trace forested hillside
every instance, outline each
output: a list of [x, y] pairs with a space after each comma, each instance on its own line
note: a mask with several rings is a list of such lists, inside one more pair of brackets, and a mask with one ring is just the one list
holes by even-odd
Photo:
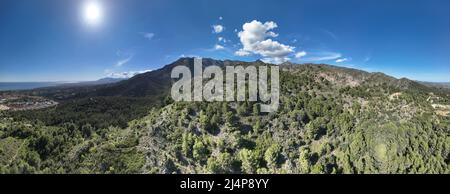
[[[0, 112], [0, 173], [7, 173], [450, 173], [450, 98], [448, 92], [405, 79], [396, 79], [380, 73], [369, 73], [362, 71], [325, 65], [304, 64], [306, 65], [283, 64], [280, 71], [281, 97], [279, 111], [267, 114], [259, 112], [259, 103], [250, 102], [174, 103], [164, 96], [159, 96], [151, 92], [164, 93], [170, 85], [162, 85], [173, 64], [162, 69], [133, 79], [84, 93], [80, 99], [66, 101], [54, 108], [25, 112]], [[208, 64], [235, 65], [240, 62], [208, 60]], [[182, 59], [177, 64], [192, 65], [192, 60]], [[151, 86], [132, 80], [151, 80]], [[114, 95], [116, 89], [120, 89], [119, 95]], [[266, 65], [259, 61], [253, 64]], [[128, 87], [127, 83], [133, 83], [133, 87]], [[100, 90], [105, 95], [98, 95]], [[156, 80], [152, 75], [161, 78]]]

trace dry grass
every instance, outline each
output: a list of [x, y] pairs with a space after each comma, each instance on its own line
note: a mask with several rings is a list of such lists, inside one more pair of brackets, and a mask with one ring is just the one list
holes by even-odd
[[3, 110], [9, 110], [9, 107], [8, 107], [4, 105], [0, 105], [0, 111]]
[[443, 116], [450, 116], [450, 105], [433, 104], [432, 104], [432, 107], [436, 110], [436, 114]]

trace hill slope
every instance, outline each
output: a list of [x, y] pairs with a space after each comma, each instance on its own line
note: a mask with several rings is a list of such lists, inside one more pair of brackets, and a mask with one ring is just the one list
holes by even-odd
[[[303, 65], [283, 64], [281, 68], [281, 105], [278, 112], [265, 114], [259, 112], [259, 104], [251, 102], [175, 103], [168, 101], [159, 106], [140, 105], [152, 111], [142, 113], [143, 117], [137, 117], [126, 126], [115, 127], [111, 126], [94, 127], [85, 120], [79, 123], [59, 120], [51, 124], [35, 121], [35, 115], [18, 120], [16, 115], [4, 115], [0, 123], [0, 145], [5, 152], [0, 153], [0, 172], [18, 172], [125, 173], [450, 173], [450, 98], [448, 93], [405, 79], [396, 79], [380, 73], [370, 73], [362, 71], [325, 65], [307, 64]], [[170, 69], [181, 64], [192, 67], [193, 59], [184, 58], [155, 72], [143, 74], [129, 80], [88, 90], [81, 95], [84, 102], [83, 108], [68, 101], [70, 113], [91, 114], [93, 105], [100, 104], [100, 112], [108, 114], [111, 108], [120, 110], [124, 106], [109, 104], [112, 99], [152, 99], [154, 95], [167, 94], [170, 87]], [[221, 65], [250, 64], [265, 65], [259, 61], [252, 63], [206, 59], [205, 63]], [[119, 101], [128, 106], [136, 102]], [[67, 111], [58, 113], [67, 116]], [[106, 101], [97, 103], [98, 98]]]
[[373, 74], [351, 69], [339, 68], [326, 65], [284, 65], [282, 69], [281, 79], [282, 87], [281, 108], [278, 112], [267, 115], [259, 113], [257, 103], [175, 103], [132, 123], [128, 130], [140, 132], [138, 148], [146, 159], [140, 172], [175, 173], [450, 173], [450, 132], [449, 117], [441, 114], [432, 104], [449, 104], [448, 94], [429, 93], [432, 89], [406, 79], [397, 79], [378, 73]]

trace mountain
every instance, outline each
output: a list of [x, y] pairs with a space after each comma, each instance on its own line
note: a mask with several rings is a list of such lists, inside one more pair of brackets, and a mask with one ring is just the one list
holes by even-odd
[[[60, 99], [61, 104], [54, 108], [20, 112], [0, 112], [0, 167], [0, 173], [217, 173], [315, 173], [319, 174], [342, 173], [346, 174], [399, 173], [450, 173], [450, 92], [407, 79], [399, 79], [380, 73], [374, 73], [322, 64], [299, 64], [285, 63], [280, 66], [280, 108], [275, 113], [260, 113], [260, 102], [173, 102], [168, 97], [171, 85], [170, 72], [177, 64], [193, 68], [193, 58], [182, 58], [158, 70], [138, 75], [132, 78], [115, 83], [54, 91], [34, 92], [51, 98]], [[260, 61], [250, 62], [204, 59], [205, 66], [214, 65], [271, 65]]]
[[[189, 67], [193, 72], [194, 62], [194, 58], [180, 58], [180, 59], [160, 69], [153, 71], [137, 75], [129, 79], [119, 83], [99, 88], [95, 92], [85, 95], [92, 96], [129, 96], [135, 97], [162, 96], [166, 96], [170, 90], [172, 83], [172, 79], [170, 78], [172, 69], [177, 66], [184, 66]], [[213, 65], [223, 67], [229, 65], [245, 64], [247, 62], [235, 61], [227, 60], [223, 61], [205, 58], [203, 61], [203, 68]]]
[[100, 85], [116, 83], [127, 79], [123, 78], [115, 78], [105, 77], [107, 78], [102, 78], [98, 80], [92, 81], [87, 81], [72, 83], [70, 83], [59, 85], [59, 87], [71, 87], [88, 86]]
[[442, 89], [446, 89], [450, 90], [450, 82], [421, 82], [422, 84], [432, 87], [434, 87]]
[[94, 81], [88, 81], [71, 83], [61, 82], [0, 82], [0, 91], [11, 91], [39, 89], [53, 87], [71, 87], [90, 86], [106, 84], [115, 83], [124, 80], [126, 80], [122, 78], [104, 78]]
[[[73, 84], [67, 84], [56, 87], [39, 88], [27, 91], [23, 91], [23, 94], [44, 96], [60, 101], [92, 97], [134, 97], [136, 98], [149, 97], [157, 99], [164, 98], [169, 93], [172, 82], [170, 76], [173, 68], [180, 65], [189, 67], [192, 71], [194, 64], [194, 58], [180, 58], [180, 59], [157, 70], [144, 73], [125, 80], [117, 79], [112, 79], [100, 80], [92, 82], [84, 82]], [[207, 58], [203, 60], [203, 66], [206, 67], [211, 65], [215, 65], [223, 67], [227, 65], [248, 64], [252, 64], [247, 62], [235, 61], [228, 60], [222, 61]]]
[[[160, 98], [168, 95], [172, 82], [170, 75], [173, 68], [177, 66], [185, 66], [189, 68], [193, 71], [194, 62], [194, 58], [180, 58], [180, 59], [157, 70], [140, 74], [128, 79], [124, 79], [106, 78], [95, 81], [61, 85], [57, 87], [41, 88], [23, 92], [30, 94], [47, 96], [59, 100], [90, 97], [109, 97], [113, 96], [130, 97], [156, 97]], [[344, 85], [348, 85], [353, 86], [361, 84], [365, 84], [369, 86], [383, 83], [388, 85], [392, 85], [404, 89], [413, 89], [425, 91], [433, 90], [429, 83], [412, 81], [405, 78], [399, 79], [378, 72], [374, 73], [370, 73], [360, 70], [323, 64], [296, 64], [287, 62], [280, 65], [281, 69], [286, 71], [297, 68], [296, 71], [314, 71], [310, 73], [322, 73], [326, 72], [338, 75], [338, 77], [325, 77]], [[228, 60], [221, 61], [208, 58], [203, 58], [203, 68], [213, 65], [221, 67], [240, 65], [268, 65], [260, 60], [253, 62], [236, 61]]]

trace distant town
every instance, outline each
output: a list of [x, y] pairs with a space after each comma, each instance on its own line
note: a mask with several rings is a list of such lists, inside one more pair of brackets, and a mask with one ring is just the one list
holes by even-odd
[[0, 97], [0, 110], [10, 110], [14, 111], [25, 110], [30, 110], [41, 109], [51, 107], [58, 105], [58, 102], [48, 99], [41, 97], [24, 95], [14, 94], [1, 94]]

